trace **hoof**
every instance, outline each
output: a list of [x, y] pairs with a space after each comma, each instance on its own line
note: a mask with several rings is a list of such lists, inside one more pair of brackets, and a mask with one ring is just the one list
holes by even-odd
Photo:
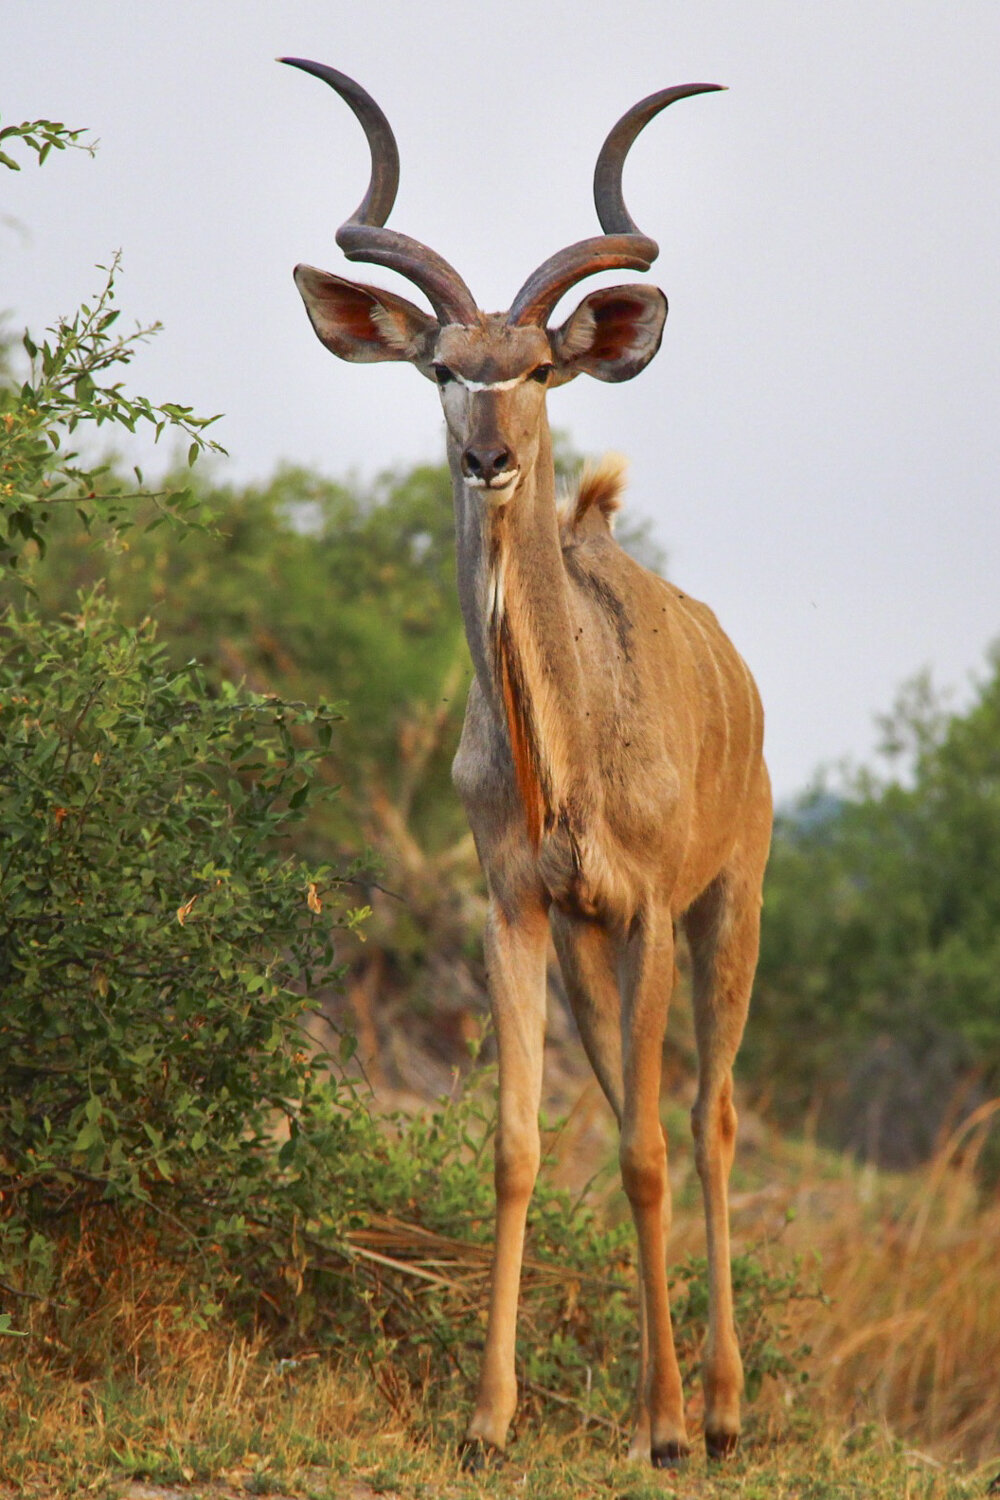
[[505, 1454], [496, 1445], [478, 1437], [464, 1439], [459, 1446], [459, 1464], [462, 1472], [475, 1474], [500, 1469], [505, 1461]]
[[677, 1469], [689, 1458], [690, 1450], [686, 1444], [678, 1442], [669, 1442], [660, 1446], [653, 1446], [651, 1453], [652, 1467], [660, 1469]]
[[705, 1436], [706, 1453], [709, 1459], [717, 1461], [727, 1459], [736, 1453], [739, 1443], [739, 1433], [715, 1432], [706, 1431]]

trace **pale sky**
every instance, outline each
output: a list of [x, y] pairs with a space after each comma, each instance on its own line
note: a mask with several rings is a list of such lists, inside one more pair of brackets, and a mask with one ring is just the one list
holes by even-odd
[[[434, 389], [407, 367], [342, 365], [314, 340], [290, 277], [297, 260], [419, 294], [387, 271], [345, 263], [333, 235], [364, 194], [369, 166], [363, 134], [345, 105], [320, 82], [273, 62], [279, 53], [312, 57], [352, 74], [378, 99], [394, 126], [402, 161], [401, 191], [390, 224], [432, 245], [453, 263], [486, 308], [506, 307], [530, 270], [559, 246], [599, 231], [591, 196], [592, 168], [605, 133], [628, 105], [655, 89], [689, 80], [726, 83], [730, 92], [681, 101], [649, 125], [630, 157], [624, 185], [632, 216], [662, 247], [647, 280], [663, 287], [672, 306], [661, 353], [639, 378], [616, 387], [581, 378], [550, 397], [550, 418], [588, 455], [614, 448], [631, 459], [630, 510], [651, 517], [677, 582], [713, 606], [758, 678], [768, 718], [767, 751], [779, 797], [802, 790], [820, 764], [871, 759], [875, 715], [889, 708], [901, 683], [925, 666], [960, 704], [1000, 627], [1000, 4], [995, 0], [842, 0], [838, 3], [624, 0], [613, 7], [545, 0], [490, 4], [333, 0], [174, 0], [168, 5], [1, 0], [0, 109], [4, 123], [44, 115], [89, 128], [102, 144], [96, 161], [71, 152], [0, 178], [0, 306], [36, 330], [96, 289], [94, 265], [123, 250], [120, 302], [129, 320], [162, 320], [166, 329], [134, 367], [134, 390], [226, 414], [218, 435], [232, 455], [218, 477], [265, 480], [282, 459], [309, 464], [332, 477], [443, 457], [442, 421]], [[597, 278], [571, 291], [556, 317], [565, 316]]]

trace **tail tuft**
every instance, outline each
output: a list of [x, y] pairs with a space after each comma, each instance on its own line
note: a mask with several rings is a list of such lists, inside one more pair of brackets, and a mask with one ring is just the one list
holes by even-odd
[[621, 454], [607, 453], [595, 463], [586, 462], [581, 470], [575, 492], [568, 494], [560, 507], [560, 520], [564, 531], [578, 531], [589, 516], [600, 516], [609, 531], [613, 529], [613, 517], [620, 508], [626, 481], [627, 461]]

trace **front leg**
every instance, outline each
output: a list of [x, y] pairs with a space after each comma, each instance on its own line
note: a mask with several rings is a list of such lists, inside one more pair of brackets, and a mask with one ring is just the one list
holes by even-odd
[[499, 1109], [495, 1151], [496, 1227], [488, 1326], [475, 1409], [467, 1430], [465, 1449], [473, 1455], [481, 1446], [502, 1451], [516, 1406], [515, 1347], [517, 1307], [527, 1211], [540, 1160], [539, 1114], [545, 1022], [547, 926], [545, 910], [537, 903], [526, 904], [515, 916], [505, 912], [492, 900], [485, 935], [487, 975], [499, 1059]]

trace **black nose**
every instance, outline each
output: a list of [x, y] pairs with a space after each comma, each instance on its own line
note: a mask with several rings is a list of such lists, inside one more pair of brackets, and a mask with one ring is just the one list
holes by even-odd
[[513, 455], [507, 446], [497, 446], [488, 448], [477, 448], [467, 447], [462, 456], [462, 469], [466, 477], [477, 479], [488, 484], [500, 474], [516, 467]]

